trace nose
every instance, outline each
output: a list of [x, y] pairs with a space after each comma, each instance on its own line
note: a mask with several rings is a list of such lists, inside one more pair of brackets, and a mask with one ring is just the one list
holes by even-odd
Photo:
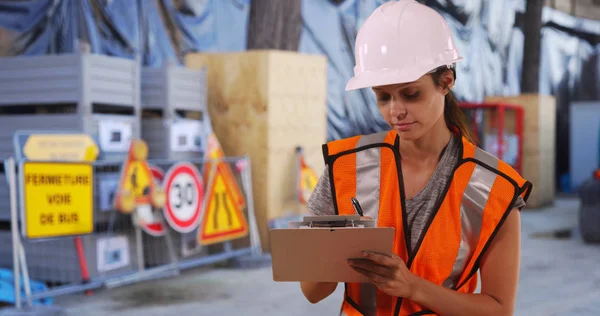
[[390, 114], [392, 118], [395, 118], [400, 116], [406, 114], [406, 109], [402, 103], [401, 101], [396, 98], [392, 98], [390, 106]]

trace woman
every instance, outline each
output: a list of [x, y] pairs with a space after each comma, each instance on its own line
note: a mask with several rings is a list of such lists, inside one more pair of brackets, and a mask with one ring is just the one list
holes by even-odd
[[[327, 167], [308, 203], [310, 211], [316, 215], [355, 214], [350, 200], [354, 196], [360, 202], [365, 215], [377, 220], [379, 227], [395, 227], [394, 255], [390, 256], [365, 252], [364, 259], [347, 261], [352, 268], [368, 277], [370, 283], [346, 284], [342, 315], [512, 315], [517, 288], [520, 250], [520, 213], [533, 186], [508, 165], [473, 145], [473, 139], [451, 90], [456, 78], [454, 64], [461, 59], [456, 49], [448, 26], [441, 16], [433, 10], [412, 0], [385, 3], [375, 10], [362, 26], [356, 40], [356, 60], [355, 75], [348, 83], [346, 90], [373, 87], [381, 114], [391, 127], [391, 131], [334, 141], [322, 146]], [[337, 283], [301, 282], [302, 291], [310, 302], [316, 303], [330, 295], [337, 288]], [[478, 270], [481, 276], [481, 294], [475, 294]]]

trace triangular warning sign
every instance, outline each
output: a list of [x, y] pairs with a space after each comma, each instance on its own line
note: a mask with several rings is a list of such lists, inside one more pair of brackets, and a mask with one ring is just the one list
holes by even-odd
[[145, 161], [133, 161], [129, 160], [125, 167], [122, 178], [122, 190], [127, 190], [132, 191], [136, 199], [136, 203], [141, 204], [149, 203], [151, 188], [155, 185], [150, 171]]
[[[218, 165], [226, 182], [228, 183], [232, 198], [238, 205], [242, 209], [246, 207], [246, 202], [241, 189], [238, 184], [228, 163], [221, 161]], [[215, 134], [213, 133], [208, 136], [206, 155], [205, 153], [205, 159], [209, 160], [214, 159], [220, 159], [225, 156], [221, 146]], [[204, 177], [205, 184], [208, 180], [208, 176], [210, 172], [212, 164], [209, 162], [205, 164]]]
[[304, 159], [303, 153], [301, 148], [297, 148], [298, 170], [297, 190], [298, 198], [301, 204], [306, 204], [310, 196], [314, 190], [318, 182], [318, 178], [316, 174], [313, 169], [308, 166]]
[[217, 171], [215, 175], [213, 183], [208, 195], [209, 199], [205, 213], [201, 230], [199, 230], [199, 244], [206, 245], [244, 237], [248, 234], [248, 227], [246, 219], [238, 204], [234, 202], [231, 192], [230, 184], [224, 176], [221, 168], [217, 167]]
[[131, 213], [137, 206], [150, 204], [158, 208], [164, 206], [164, 192], [160, 186], [153, 179], [152, 174], [146, 160], [148, 151], [146, 143], [143, 140], [132, 140], [129, 150], [129, 153], [123, 165], [120, 179], [118, 187], [113, 203], [116, 209], [125, 213]]

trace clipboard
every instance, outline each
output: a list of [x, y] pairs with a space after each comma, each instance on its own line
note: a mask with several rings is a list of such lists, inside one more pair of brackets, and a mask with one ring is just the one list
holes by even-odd
[[354, 270], [348, 265], [347, 259], [354, 258], [361, 258], [361, 251], [371, 251], [391, 255], [393, 247], [395, 229], [391, 227], [381, 228], [375, 227], [375, 220], [360, 220], [360, 216], [317, 216], [315, 217], [305, 217], [303, 222], [290, 222], [288, 228], [270, 230], [270, 248], [272, 260], [273, 280], [277, 282], [297, 282], [301, 281], [320, 282], [356, 282], [361, 283], [368, 282], [367, 278]]

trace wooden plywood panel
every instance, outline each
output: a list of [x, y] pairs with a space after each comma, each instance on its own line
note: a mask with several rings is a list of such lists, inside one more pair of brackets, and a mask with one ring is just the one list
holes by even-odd
[[539, 140], [541, 151], [550, 151], [554, 152], [556, 145], [556, 101], [554, 97], [550, 96], [540, 96], [538, 106], [539, 111], [538, 112], [539, 136]]
[[273, 164], [278, 164], [281, 160], [281, 165], [277, 168], [281, 174], [273, 173], [269, 201], [274, 204], [269, 206], [269, 220], [287, 215], [283, 203], [294, 199], [295, 191], [295, 174], [289, 170], [295, 170], [295, 148], [300, 145], [305, 151], [307, 163], [317, 170], [323, 169], [323, 161], [320, 149], [322, 144], [326, 141], [326, 72], [326, 59], [320, 56], [300, 54], [288, 52], [279, 52], [269, 56], [269, 89], [268, 93], [269, 107], [269, 152], [278, 160], [273, 160]]
[[254, 194], [255, 210], [264, 249], [268, 244], [268, 221], [282, 215], [285, 209], [284, 205], [293, 197], [295, 185], [295, 147], [303, 146], [309, 164], [319, 173], [324, 167], [320, 147], [326, 140], [326, 58], [319, 56], [277, 51], [247, 51], [249, 52], [218, 54], [191, 54], [186, 57], [186, 66], [197, 69], [207, 66], [208, 98], [208, 110], [214, 130], [226, 154], [230, 156], [249, 155], [251, 159]]
[[489, 97], [484, 101], [489, 102], [505, 102], [522, 106], [524, 110], [524, 136], [523, 169], [522, 173], [523, 177], [532, 182], [534, 186], [534, 190], [531, 196], [528, 204], [528, 208], [537, 208], [545, 206], [553, 202], [555, 191], [555, 157], [556, 103], [554, 97], [535, 94], [524, 94], [524, 95], [501, 97]]
[[544, 150], [552, 150], [555, 148], [556, 114], [556, 102], [554, 96], [549, 96], [534, 94], [524, 94], [524, 95], [501, 97], [490, 97], [486, 98], [485, 102], [504, 102], [512, 104], [516, 104], [522, 106], [524, 110], [524, 148], [525, 152], [534, 153]]
[[524, 170], [522, 176], [533, 183], [533, 190], [527, 203], [527, 209], [533, 209], [547, 206], [553, 203], [556, 188], [555, 187], [555, 155], [553, 151], [552, 153], [541, 153], [537, 155], [529, 155], [524, 162]]

